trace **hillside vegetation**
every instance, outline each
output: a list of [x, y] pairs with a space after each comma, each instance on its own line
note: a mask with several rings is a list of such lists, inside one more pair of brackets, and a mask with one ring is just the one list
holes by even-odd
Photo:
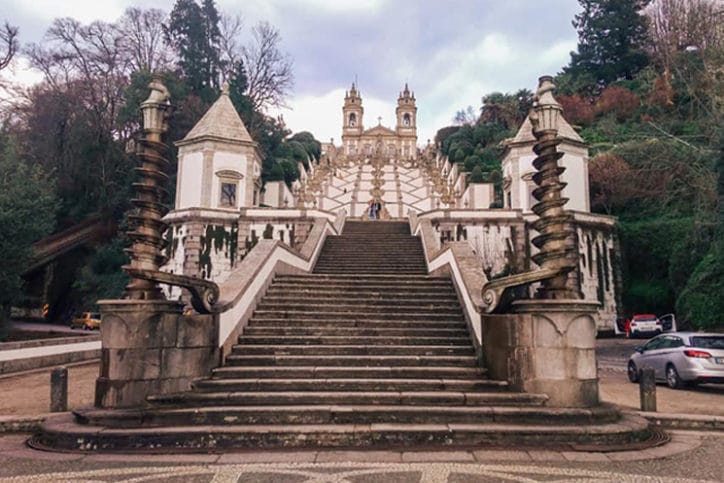
[[[625, 317], [637, 312], [676, 313], [681, 324], [703, 329], [724, 328], [724, 128], [722, 112], [724, 97], [724, 5], [712, 0], [638, 0], [627, 2], [612, 0], [579, 0], [583, 11], [572, 21], [580, 36], [577, 51], [571, 53], [571, 61], [556, 77], [556, 96], [564, 109], [564, 115], [590, 146], [590, 191], [593, 211], [618, 217], [623, 256], [623, 297]], [[522, 90], [511, 94], [493, 93], [483, 96], [479, 116], [471, 108], [457, 113], [455, 125], [439, 130], [436, 137], [442, 152], [453, 162], [463, 163], [473, 182], [495, 182], [499, 196], [501, 140], [513, 135], [530, 108], [533, 93]]]

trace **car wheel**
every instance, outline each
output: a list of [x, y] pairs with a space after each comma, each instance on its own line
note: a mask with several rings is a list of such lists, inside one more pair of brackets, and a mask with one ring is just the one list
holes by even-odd
[[627, 374], [628, 378], [631, 383], [637, 383], [639, 378], [638, 377], [638, 369], [633, 361], [629, 361], [627, 369]]
[[685, 385], [681, 379], [678, 374], [678, 372], [673, 364], [669, 364], [666, 368], [666, 381], [668, 386], [673, 389], [680, 389]]

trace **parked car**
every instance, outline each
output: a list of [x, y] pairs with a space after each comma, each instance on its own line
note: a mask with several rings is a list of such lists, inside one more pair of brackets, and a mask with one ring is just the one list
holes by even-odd
[[660, 334], [665, 331], [664, 330], [663, 322], [655, 315], [651, 314], [635, 314], [631, 319], [629, 325], [629, 331], [630, 337], [637, 337], [643, 335], [648, 336]]
[[100, 313], [92, 312], [84, 312], [78, 317], [72, 319], [70, 325], [73, 329], [78, 328], [88, 330], [95, 330], [100, 329], [101, 323], [101, 317]]
[[630, 357], [627, 370], [628, 378], [631, 382], [639, 382], [639, 371], [644, 368], [654, 368], [656, 380], [666, 382], [669, 387], [676, 389], [689, 385], [701, 383], [724, 383], [724, 334], [687, 332], [659, 334], [642, 346], [636, 348], [634, 354]]

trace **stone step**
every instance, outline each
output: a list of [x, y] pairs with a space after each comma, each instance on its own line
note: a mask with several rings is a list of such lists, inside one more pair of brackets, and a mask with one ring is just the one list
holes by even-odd
[[182, 424], [191, 425], [235, 425], [326, 424], [380, 424], [384, 423], [405, 424], [450, 424], [454, 423], [487, 424], [495, 423], [514, 424], [567, 425], [616, 423], [621, 419], [620, 413], [609, 407], [590, 409], [572, 408], [563, 410], [541, 407], [484, 406], [480, 407], [460, 406], [447, 407], [435, 406], [365, 405], [341, 405], [320, 404], [314, 405], [227, 406], [219, 407], [133, 409], [116, 411], [94, 409], [77, 411], [77, 419], [91, 425], [103, 425], [110, 428], [156, 427]]
[[394, 240], [388, 240], [378, 241], [374, 239], [336, 237], [334, 238], [327, 238], [324, 245], [324, 250], [332, 249], [342, 247], [354, 246], [376, 251], [380, 253], [384, 253], [404, 248], [412, 248], [422, 250], [422, 245], [419, 239], [415, 238], [411, 238]]
[[471, 341], [469, 337], [458, 337], [442, 339], [435, 337], [418, 337], [414, 338], [394, 336], [321, 336], [244, 336], [239, 339], [240, 344], [254, 344], [269, 345], [273, 344], [290, 345], [365, 345], [363, 344], [384, 346], [389, 345], [423, 345], [458, 346], [471, 347]]
[[148, 398], [149, 403], [159, 406], [193, 407], [206, 406], [302, 405], [320, 404], [320, 400], [326, 404], [343, 405], [384, 405], [411, 406], [428, 405], [451, 406], [543, 406], [548, 400], [547, 395], [499, 391], [492, 392], [476, 391], [374, 391], [360, 392], [338, 391], [317, 391], [261, 392], [187, 392], [162, 395], [153, 395]]
[[409, 269], [382, 267], [336, 267], [315, 267], [315, 273], [324, 274], [349, 274], [353, 273], [368, 274], [423, 274], [428, 272], [426, 268]]
[[648, 440], [652, 437], [648, 422], [640, 416], [624, 415], [619, 422], [587, 425], [479, 423], [449, 423], [409, 424], [392, 422], [364, 424], [262, 424], [187, 425], [141, 428], [114, 428], [85, 424], [78, 424], [70, 413], [48, 418], [42, 426], [42, 431], [30, 440], [31, 447], [42, 449], [50, 448], [83, 451], [134, 450], [186, 450], [206, 453], [210, 450], [238, 449], [295, 448], [416, 448], [474, 446], [510, 446], [568, 448], [575, 444], [596, 445], [619, 445]]
[[507, 382], [482, 379], [474, 380], [466, 380], [447, 378], [388, 378], [384, 379], [374, 378], [258, 378], [253, 380], [237, 379], [203, 379], [193, 382], [194, 391], [205, 392], [236, 392], [251, 391], [258, 392], [281, 391], [313, 391], [322, 389], [329, 391], [407, 391], [413, 390], [430, 391], [482, 391], [503, 390], [507, 388]]
[[353, 282], [388, 283], [395, 284], [418, 283], [452, 285], [451, 279], [447, 277], [434, 277], [427, 275], [398, 275], [394, 274], [388, 275], [383, 274], [375, 275], [345, 275], [301, 274], [299, 275], [276, 275], [275, 280], [291, 282], [296, 281], [307, 283], [342, 282]]
[[454, 290], [452, 283], [438, 284], [432, 284], [424, 282], [414, 282], [400, 283], [388, 282], [384, 283], [380, 282], [332, 281], [318, 282], [313, 280], [289, 282], [275, 280], [268, 290], [290, 290], [294, 291], [303, 290], [311, 291], [315, 290], [326, 291], [357, 291], [362, 292], [369, 291], [373, 292], [386, 291], [392, 291], [406, 293], [412, 293], [432, 291], [446, 292]]
[[[257, 309], [254, 313], [254, 319], [284, 318], [294, 320], [307, 318], [326, 319], [335, 319], [346, 318], [359, 321], [380, 319], [380, 310], [374, 311], [358, 312], [353, 309], [346, 311], [320, 311], [312, 307], [307, 310], [277, 310]], [[384, 318], [390, 320], [405, 320], [409, 321], [420, 320], [428, 320], [453, 321], [462, 320], [462, 315], [461, 308], [457, 310], [433, 311], [388, 312], [383, 310]]]
[[331, 302], [350, 301], [361, 302], [373, 305], [387, 302], [405, 305], [427, 305], [434, 304], [459, 305], [456, 293], [450, 290], [434, 293], [421, 294], [417, 292], [403, 293], [388, 292], [383, 290], [375, 292], [360, 292], [350, 291], [346, 292], [332, 291], [319, 292], [314, 290], [309, 290], [301, 296], [277, 291], [268, 291], [262, 301], [275, 304], [288, 303], [296, 303], [302, 300], [311, 304], [326, 304]]
[[267, 365], [247, 365], [242, 362], [237, 365], [229, 365], [212, 370], [212, 380], [225, 380], [230, 379], [237, 380], [260, 379], [350, 379], [354, 378], [377, 379], [414, 379], [418, 378], [423, 379], [439, 378], [452, 379], [463, 379], [484, 378], [483, 373], [480, 369], [473, 367], [451, 367], [399, 366], [357, 367], [351, 365], [347, 366]]
[[390, 252], [401, 251], [409, 249], [420, 253], [424, 253], [423, 246], [417, 239], [406, 241], [401, 240], [393, 242], [376, 242], [372, 240], [347, 240], [327, 239], [323, 248], [325, 253], [334, 250], [339, 250], [345, 248], [352, 247], [361, 248], [365, 253], [374, 252], [383, 255]]
[[372, 254], [349, 255], [343, 256], [332, 253], [320, 256], [317, 261], [317, 264], [344, 264], [344, 265], [361, 263], [381, 265], [382, 264], [394, 264], [398, 266], [424, 263], [425, 261], [421, 255], [416, 255], [412, 256], [406, 253], [392, 254], [388, 256], [379, 256]]
[[445, 355], [475, 355], [472, 345], [462, 346], [445, 346], [403, 345], [383, 345], [379, 346], [363, 345], [258, 345], [245, 344], [247, 345], [234, 345], [231, 355], [299, 355], [314, 354], [318, 356], [335, 355], [417, 355], [422, 356]]
[[325, 245], [341, 245], [350, 244], [359, 245], [366, 241], [372, 246], [381, 248], [392, 247], [403, 245], [411, 245], [421, 246], [421, 239], [417, 237], [409, 235], [391, 234], [383, 237], [379, 237], [374, 234], [363, 234], [347, 235], [343, 234], [338, 236], [328, 236], [325, 240]]
[[388, 261], [370, 259], [366, 260], [340, 261], [338, 260], [320, 260], [315, 265], [315, 269], [328, 268], [343, 268], [359, 270], [351, 273], [371, 273], [378, 270], [382, 273], [396, 273], [414, 270], [418, 270], [427, 269], [424, 260], [408, 261], [410, 262], [392, 260]]
[[462, 313], [458, 301], [448, 299], [447, 301], [422, 299], [402, 298], [397, 299], [391, 298], [383, 298], [379, 299], [371, 298], [356, 301], [338, 297], [334, 298], [309, 298], [301, 300], [296, 298], [290, 298], [264, 297], [257, 307], [261, 310], [306, 311], [318, 311], [330, 308], [336, 311], [357, 311], [368, 312], [391, 311], [395, 310], [400, 311], [413, 310], [419, 313], [431, 311], [442, 313]]
[[291, 326], [261, 327], [247, 326], [243, 332], [243, 336], [336, 336], [353, 337], [392, 336], [416, 338], [417, 337], [437, 337], [441, 338], [452, 337], [465, 337], [469, 334], [465, 328], [448, 329], [401, 328], [337, 327], [311, 327]]
[[363, 289], [353, 286], [338, 288], [318, 288], [314, 287], [302, 288], [301, 287], [295, 288], [283, 287], [273, 284], [266, 292], [265, 297], [269, 298], [273, 297], [300, 298], [339, 298], [340, 296], [350, 299], [360, 299], [403, 298], [415, 296], [415, 298], [428, 300], [433, 299], [447, 301], [457, 301], [457, 293], [451, 288], [433, 290], [411, 289], [405, 292], [395, 288], [383, 289], [370, 287]]
[[472, 368], [475, 375], [481, 371], [477, 366], [477, 358], [472, 355], [461, 356], [451, 355], [434, 356], [417, 355], [323, 355], [314, 353], [310, 351], [308, 355], [281, 355], [277, 356], [263, 355], [228, 355], [224, 366], [213, 370], [223, 372], [226, 368], [234, 366], [304, 366], [313, 369], [317, 367], [378, 367], [382, 370], [387, 370], [391, 368], [401, 368], [424, 367], [433, 369], [454, 367], [459, 368]]
[[467, 330], [467, 326], [462, 319], [452, 321], [403, 321], [399, 320], [395, 321], [382, 319], [378, 320], [347, 320], [343, 319], [335, 320], [323, 320], [310, 318], [304, 319], [296, 319], [292, 321], [285, 318], [269, 319], [260, 319], [252, 318], [249, 322], [249, 327], [268, 327], [287, 326], [293, 323], [295, 327], [320, 327], [324, 326], [342, 328], [346, 328], [357, 327], [362, 328], [417, 329], [463, 329]]
[[391, 231], [359, 230], [349, 230], [345, 228], [340, 235], [333, 235], [327, 238], [347, 238], [358, 239], [367, 237], [383, 241], [388, 239], [405, 238], [418, 238], [410, 233], [409, 228], [403, 232], [402, 230], [397, 232]]

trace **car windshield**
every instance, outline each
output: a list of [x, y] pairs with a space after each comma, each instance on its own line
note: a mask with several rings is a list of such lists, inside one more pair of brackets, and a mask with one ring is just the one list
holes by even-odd
[[91, 313], [90, 316], [90, 318], [96, 319], [100, 319], [101, 318], [100, 313]]
[[697, 336], [691, 338], [691, 345], [698, 348], [717, 349], [724, 349], [724, 336]]

